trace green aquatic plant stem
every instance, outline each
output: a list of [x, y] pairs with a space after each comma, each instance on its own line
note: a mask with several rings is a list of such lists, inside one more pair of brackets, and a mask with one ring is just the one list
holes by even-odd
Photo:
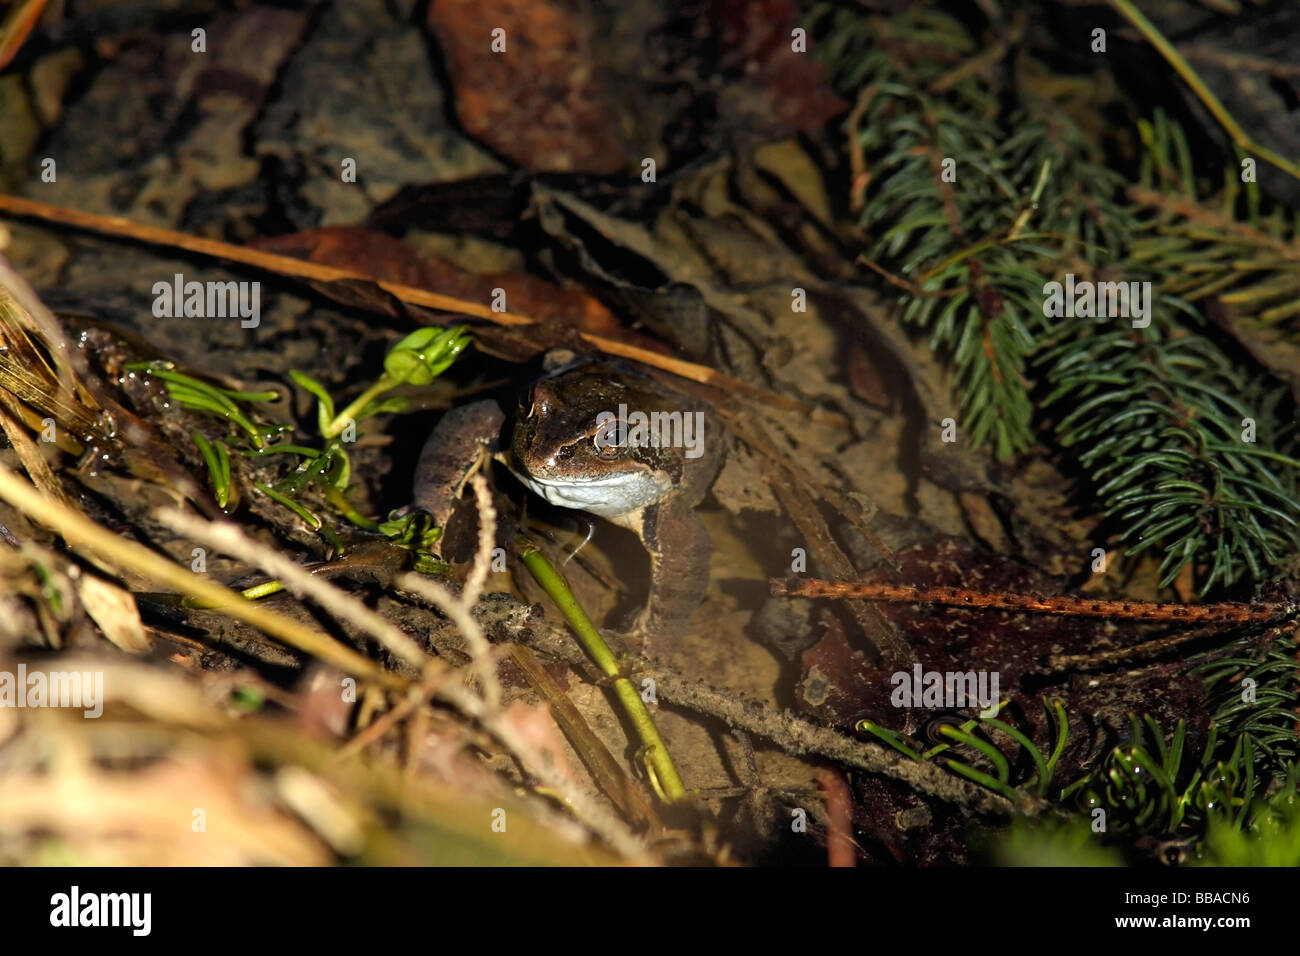
[[372, 385], [322, 427], [322, 433], [325, 438], [332, 439], [338, 437], [343, 431], [349, 421], [356, 421], [363, 410], [382, 394], [398, 386], [401, 382], [393, 379], [385, 373]]
[[302, 373], [293, 373], [295, 380], [320, 398], [319, 417], [322, 435], [329, 440], [338, 437], [350, 423], [393, 408], [376, 403], [379, 396], [401, 385], [426, 386], [443, 372], [469, 344], [471, 339], [464, 326], [456, 326], [446, 329], [436, 326], [424, 326], [407, 335], [392, 348], [384, 361], [384, 371], [380, 378], [338, 413], [334, 414], [332, 401], [321, 385]]
[[658, 790], [667, 802], [679, 802], [687, 796], [679, 774], [649, 712], [632, 682], [623, 672], [619, 662], [572, 593], [564, 579], [531, 541], [520, 537], [518, 541], [524, 565], [561, 610], [584, 649], [605, 676], [611, 680], [615, 693], [630, 719], [645, 750], [647, 763], [653, 774]]

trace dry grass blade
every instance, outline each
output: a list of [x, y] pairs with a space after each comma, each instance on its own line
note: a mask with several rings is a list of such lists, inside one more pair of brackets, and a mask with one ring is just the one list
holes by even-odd
[[[39, 431], [45, 418], [55, 422], [55, 441], [65, 450], [75, 453], [82, 451], [80, 440], [91, 436], [115, 450], [118, 444], [106, 431], [100, 407], [87, 390], [78, 383], [74, 372], [62, 358], [68, 350], [53, 315], [44, 323], [36, 321], [36, 313], [21, 300], [12, 280], [21, 281], [0, 262], [0, 352], [0, 388], [8, 394], [10, 411], [32, 430]], [[39, 345], [38, 340], [48, 345], [48, 352]]]
[[223, 613], [247, 623], [272, 637], [333, 664], [348, 673], [373, 680], [390, 687], [405, 688], [409, 682], [400, 675], [384, 670], [373, 661], [326, 635], [258, 606], [232, 591], [176, 564], [139, 544], [125, 539], [92, 521], [84, 515], [45, 497], [32, 485], [24, 481], [8, 468], [0, 465], [0, 497], [35, 521], [58, 532], [70, 547], [99, 562], [132, 572], [200, 601], [219, 606]]
[[310, 573], [288, 557], [254, 541], [234, 524], [209, 522], [173, 509], [159, 511], [157, 518], [164, 525], [187, 539], [201, 543], [256, 567], [282, 582], [288, 590], [298, 596], [308, 595], [337, 618], [372, 636], [396, 657], [417, 670], [425, 666], [431, 659], [410, 636], [345, 592]]
[[19, 460], [33, 482], [43, 493], [62, 502], [65, 506], [72, 507], [72, 503], [39, 448], [26, 429], [11, 412], [15, 403], [10, 395], [0, 390], [0, 428], [8, 438]]
[[20, 49], [39, 19], [46, 5], [46, 0], [17, 0], [10, 9], [0, 25], [0, 70], [8, 65]]

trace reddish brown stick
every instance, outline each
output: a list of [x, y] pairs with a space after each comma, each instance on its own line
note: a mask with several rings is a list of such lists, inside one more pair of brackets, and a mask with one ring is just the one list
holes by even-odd
[[1166, 604], [1135, 601], [1109, 601], [1067, 596], [1042, 597], [1030, 595], [993, 593], [953, 587], [926, 588], [862, 582], [841, 582], [813, 579], [796, 581], [771, 579], [771, 594], [778, 596], [817, 598], [853, 598], [902, 603], [932, 604], [1082, 616], [1121, 618], [1150, 621], [1223, 622], [1267, 621], [1286, 616], [1295, 611], [1295, 604], [1288, 601], [1256, 604], [1220, 603], [1198, 605]]

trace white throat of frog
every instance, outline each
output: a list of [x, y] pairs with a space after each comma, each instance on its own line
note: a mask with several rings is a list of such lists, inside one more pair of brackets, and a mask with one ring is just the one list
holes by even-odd
[[672, 489], [671, 482], [663, 477], [657, 477], [647, 470], [630, 471], [590, 478], [541, 478], [513, 468], [512, 472], [529, 489], [554, 505], [583, 511], [609, 518], [625, 515], [661, 501]]

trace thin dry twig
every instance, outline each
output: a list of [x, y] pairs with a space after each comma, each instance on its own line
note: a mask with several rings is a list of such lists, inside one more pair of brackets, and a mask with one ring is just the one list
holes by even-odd
[[1261, 602], [1250, 604], [1226, 602], [1196, 605], [1117, 600], [1102, 600], [1064, 595], [1043, 596], [983, 591], [957, 587], [915, 587], [860, 581], [797, 580], [771, 579], [769, 583], [772, 595], [792, 597], [852, 599], [1019, 611], [1132, 620], [1192, 623], [1270, 621], [1293, 614], [1297, 608], [1292, 601]]
[[485, 703], [493, 711], [499, 708], [501, 697], [500, 683], [496, 678], [496, 665], [491, 646], [478, 622], [473, 617], [470, 607], [441, 584], [426, 577], [411, 572], [397, 579], [395, 585], [399, 588], [410, 592], [434, 605], [447, 616], [462, 634], [479, 676]]
[[403, 719], [424, 705], [439, 692], [442, 683], [455, 675], [450, 668], [440, 670], [431, 668], [426, 673], [418, 688], [412, 688], [404, 699], [382, 714], [357, 734], [337, 752], [336, 759], [345, 760], [355, 756], [371, 745], [378, 742]]
[[101, 526], [75, 510], [44, 496], [32, 485], [0, 464], [0, 498], [22, 511], [28, 518], [54, 530], [75, 550], [98, 562], [140, 575], [147, 579], [220, 608], [222, 612], [252, 626], [290, 646], [314, 655], [346, 672], [391, 687], [405, 687], [409, 681], [400, 675], [384, 669], [365, 656], [322, 633], [256, 605], [227, 588], [176, 564], [162, 556]]
[[[500, 707], [500, 684], [494, 679], [484, 682], [485, 697], [480, 697], [457, 682], [446, 680], [448, 669], [443, 662], [427, 658], [403, 632], [350, 595], [305, 571], [293, 562], [254, 541], [233, 525], [206, 522], [170, 508], [158, 513], [159, 520], [179, 534], [204, 543], [259, 568], [281, 580], [292, 591], [311, 597], [340, 619], [364, 630], [405, 660], [414, 655], [413, 662], [423, 670], [422, 681], [402, 713], [435, 695], [482, 725], [530, 775], [557, 794], [579, 820], [625, 856], [643, 857], [645, 845], [615, 816], [574, 789], [573, 784], [546, 761], [536, 746], [505, 719]], [[462, 632], [471, 648], [476, 638], [487, 649], [486, 660], [493, 667], [490, 646], [466, 604], [435, 583], [415, 575], [405, 575], [397, 585], [429, 600], [441, 609]]]
[[462, 599], [466, 605], [472, 607], [477, 603], [489, 571], [496, 538], [496, 512], [486, 481], [481, 473], [476, 472], [470, 479], [475, 495], [479, 523], [478, 546], [472, 566], [463, 586]]
[[182, 536], [238, 559], [281, 581], [287, 589], [297, 597], [309, 596], [336, 617], [370, 634], [395, 656], [416, 669], [423, 668], [431, 658], [413, 639], [381, 616], [337, 587], [307, 571], [291, 559], [252, 539], [237, 526], [227, 522], [209, 522], [174, 508], [158, 510], [156, 516], [163, 525]]
[[[482, 474], [476, 472], [470, 479], [474, 491], [478, 513], [478, 546], [471, 569], [464, 583], [460, 600], [467, 611], [477, 604], [489, 572], [496, 540], [497, 515], [487, 483]], [[490, 708], [499, 707], [501, 691], [491, 646], [472, 615], [467, 615], [475, 627], [470, 630], [462, 629], [478, 675], [484, 697]]]
[[[405, 303], [477, 318], [499, 325], [524, 326], [536, 323], [531, 317], [505, 311], [494, 311], [490, 306], [344, 269], [138, 223], [119, 217], [104, 216], [0, 194], [0, 213], [39, 219], [111, 236], [121, 237], [227, 260], [287, 276], [323, 282], [349, 280], [370, 282]], [[844, 416], [800, 400], [761, 389], [708, 367], [669, 356], [608, 337], [580, 331], [580, 337], [603, 352], [667, 371], [682, 378], [743, 395], [770, 406], [808, 414], [815, 419], [834, 424], [848, 424]]]

